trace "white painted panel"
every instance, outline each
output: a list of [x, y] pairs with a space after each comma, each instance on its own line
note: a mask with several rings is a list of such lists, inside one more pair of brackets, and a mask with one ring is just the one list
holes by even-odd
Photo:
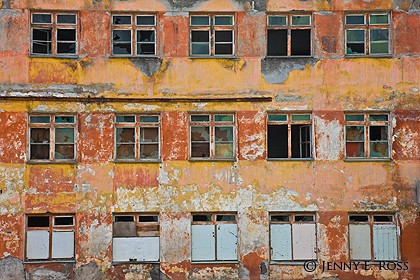
[[196, 261], [215, 260], [215, 225], [192, 225], [192, 261]]
[[49, 257], [49, 231], [41, 230], [34, 230], [32, 231], [28, 231], [27, 234], [27, 258], [30, 259], [48, 259]]
[[292, 260], [292, 257], [291, 224], [270, 224], [271, 259], [274, 260]]
[[293, 251], [293, 260], [301, 260], [316, 259], [316, 231], [315, 224], [307, 224], [301, 223], [303, 224], [293, 224], [292, 227]]
[[373, 224], [373, 229], [374, 254], [374, 260], [398, 260], [398, 249], [397, 234], [396, 225]]
[[54, 231], [52, 234], [52, 258], [73, 258], [74, 256], [74, 231]]
[[370, 225], [368, 224], [349, 224], [349, 234], [350, 256], [350, 260], [371, 260], [371, 246]]
[[120, 238], [113, 238], [113, 262], [130, 261], [159, 261], [159, 237], [122, 237]]
[[238, 245], [237, 230], [237, 224], [220, 224], [216, 225], [217, 231], [217, 251], [216, 249], [217, 255], [217, 260], [237, 260], [237, 249]]

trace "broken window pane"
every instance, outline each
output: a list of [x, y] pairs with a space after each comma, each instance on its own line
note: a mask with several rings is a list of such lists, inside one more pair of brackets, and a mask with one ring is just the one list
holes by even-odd
[[35, 29], [35, 28], [31, 31], [33, 31], [33, 35], [32, 50], [33, 53], [42, 54], [51, 54], [52, 52], [52, 30], [50, 29]]
[[389, 23], [389, 19], [388, 14], [383, 14], [379, 15], [370, 15], [370, 19], [369, 20], [371, 25], [378, 24], [387, 24]]
[[49, 128], [31, 128], [30, 133], [31, 133], [30, 150], [30, 158], [33, 159], [49, 159], [50, 137], [50, 132]]
[[364, 148], [364, 127], [362, 126], [346, 126], [346, 156], [349, 157], [362, 157], [365, 155]]
[[137, 33], [137, 54], [140, 55], [154, 55], [155, 53], [155, 31], [153, 30], [138, 30]]
[[28, 227], [49, 227], [49, 216], [29, 216], [28, 219]]
[[74, 123], [74, 116], [55, 116], [54, 119], [55, 123]]
[[116, 25], [131, 25], [131, 16], [120, 16], [114, 15], [113, 18], [113, 24]]
[[364, 25], [365, 23], [365, 16], [363, 15], [346, 15], [346, 24], [349, 25]]
[[267, 37], [268, 42], [267, 43], [267, 55], [272, 56], [286, 56], [287, 54], [287, 32], [286, 28], [281, 30], [268, 30]]
[[76, 24], [76, 16], [74, 15], [63, 14], [61, 15], [57, 15], [57, 23], [62, 24]]
[[143, 159], [155, 159], [159, 158], [159, 132], [157, 127], [151, 127], [149, 128], [141, 128], [140, 131], [141, 136], [140, 139], [140, 158]]
[[268, 158], [288, 158], [288, 126], [286, 125], [268, 125]]
[[268, 25], [271, 26], [286, 26], [287, 24], [287, 17], [285, 16], [269, 16], [268, 19]]
[[311, 30], [309, 29], [294, 29], [292, 30], [291, 31], [291, 55], [297, 55], [295, 56], [304, 55], [306, 56], [311, 55]]
[[54, 226], [73, 226], [74, 224], [74, 218], [72, 217], [54, 217]]
[[140, 26], [154, 26], [155, 24], [155, 17], [153, 16], [137, 16], [136, 19], [136, 24]]
[[198, 222], [204, 222], [208, 221], [211, 222], [212, 220], [212, 215], [210, 214], [194, 214], [192, 215], [193, 221]]
[[365, 31], [363, 30], [348, 30], [346, 31], [347, 37], [347, 43], [346, 54], [364, 54], [365, 52]]
[[292, 16], [292, 26], [309, 26], [310, 24], [310, 16]]
[[206, 158], [210, 157], [210, 146], [209, 131], [209, 127], [191, 127], [191, 149], [192, 151], [191, 156], [194, 157], [199, 157]]
[[116, 139], [116, 149], [117, 147], [116, 155], [117, 159], [135, 159], [135, 129], [133, 128], [117, 128], [116, 131], [117, 134]]
[[55, 158], [58, 159], [74, 159], [74, 129], [72, 128], [56, 128], [55, 131]]
[[233, 127], [215, 127], [215, 158], [233, 158]]
[[113, 30], [113, 54], [131, 54], [131, 30]]
[[388, 157], [388, 127], [386, 126], [371, 126], [369, 127], [370, 149], [370, 156], [373, 157]]
[[47, 23], [52, 23], [52, 15], [50, 14], [32, 14], [32, 23], [37, 23], [41, 24], [44, 23], [49, 24]]
[[194, 26], [208, 26], [210, 23], [209, 16], [191, 16], [191, 25]]
[[216, 16], [214, 17], [215, 21], [214, 25], [219, 26], [229, 26], [233, 25], [233, 17], [231, 16]]

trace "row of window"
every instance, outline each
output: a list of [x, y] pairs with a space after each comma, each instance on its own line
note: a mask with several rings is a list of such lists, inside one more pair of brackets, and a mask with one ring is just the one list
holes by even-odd
[[[31, 22], [31, 55], [56, 55], [73, 56], [78, 54], [78, 26], [77, 13], [63, 13], [32, 13]], [[267, 57], [312, 56], [313, 26], [312, 14], [273, 14], [267, 16]], [[158, 41], [157, 30], [157, 16], [153, 14], [112, 14], [111, 55], [116, 56], [157, 56], [157, 45]], [[360, 14], [345, 14], [345, 35], [346, 55], [387, 55], [391, 53], [390, 38], [390, 13], [360, 13]], [[235, 15], [223, 14], [225, 15], [190, 15], [190, 56], [234, 56], [237, 32], [235, 26]]]
[[[398, 231], [395, 214], [361, 214], [349, 214], [349, 260], [362, 261], [393, 261], [398, 260]], [[158, 213], [146, 214], [138, 214], [113, 214], [113, 227], [112, 250], [113, 262], [158, 262], [160, 258], [160, 225]], [[318, 252], [316, 213], [271, 213], [269, 230], [270, 234], [270, 260], [274, 262], [316, 260]], [[232, 261], [238, 261], [238, 226], [236, 213], [198, 213], [192, 214], [191, 223], [191, 257], [193, 262]], [[75, 215], [28, 215], [26, 222], [26, 260], [56, 260], [75, 259]]]
[[[237, 152], [237, 127], [235, 113], [221, 113], [207, 114], [189, 114], [189, 159], [204, 160], [235, 160]], [[77, 120], [75, 115], [29, 115], [29, 160], [34, 161], [71, 161], [76, 159]], [[267, 159], [294, 159], [309, 160], [313, 159], [314, 141], [312, 115], [308, 113], [278, 113], [274, 114], [268, 113], [267, 118]], [[161, 124], [160, 115], [156, 114], [145, 115], [140, 114], [136, 115], [115, 115], [115, 152], [114, 156], [116, 161], [159, 161], [161, 152]], [[347, 159], [377, 159], [390, 158], [390, 126], [389, 115], [384, 113], [354, 113], [345, 115], [345, 153]]]

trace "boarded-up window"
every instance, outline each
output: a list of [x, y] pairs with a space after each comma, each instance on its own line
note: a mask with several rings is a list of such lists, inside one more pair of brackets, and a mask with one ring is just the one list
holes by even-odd
[[74, 259], [75, 236], [74, 216], [55, 216], [51, 215], [45, 216], [38, 215], [36, 216], [27, 216], [26, 223], [26, 260], [41, 260], [64, 259]]
[[197, 262], [204, 261], [236, 261], [238, 257], [237, 252], [238, 243], [237, 230], [236, 215], [230, 214], [193, 214], [192, 218], [191, 237], [192, 246], [191, 250], [192, 256], [192, 260]]
[[395, 220], [395, 216], [386, 214], [378, 215], [366, 214], [368, 215], [356, 214], [351, 214], [349, 217], [349, 239], [350, 259], [352, 260], [393, 261], [398, 260], [398, 243], [397, 226]]
[[159, 218], [157, 214], [120, 214], [114, 215], [113, 230], [113, 262], [158, 262], [160, 258], [160, 231]]
[[316, 227], [314, 214], [272, 214], [270, 218], [270, 236], [271, 260], [276, 261], [285, 261], [308, 260], [316, 259], [317, 254], [316, 235]]

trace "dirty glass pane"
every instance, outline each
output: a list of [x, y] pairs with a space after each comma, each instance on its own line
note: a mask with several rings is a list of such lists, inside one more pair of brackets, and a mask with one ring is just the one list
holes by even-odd
[[74, 157], [74, 129], [72, 128], [56, 128], [55, 131], [55, 158], [58, 159], [73, 159]]
[[120, 143], [122, 144], [117, 144], [116, 147], [117, 151], [116, 152], [116, 158], [119, 159], [135, 159], [135, 145], [133, 144], [124, 144]]
[[49, 216], [29, 216], [27, 221], [28, 221], [27, 227], [49, 227]]
[[364, 126], [346, 126], [346, 141], [364, 141]]
[[33, 42], [32, 49], [32, 53], [37, 54], [51, 54], [52, 52], [52, 43], [50, 42]]
[[267, 55], [270, 56], [286, 56], [287, 54], [287, 29], [283, 29], [279, 30], [268, 30], [267, 33]]
[[74, 116], [56, 116], [54, 117], [55, 123], [74, 123]]
[[379, 15], [370, 15], [370, 23], [371, 25], [376, 24], [388, 24], [389, 19], [388, 14], [383, 14]]
[[208, 26], [210, 23], [209, 16], [191, 16], [191, 25], [194, 26]]
[[33, 40], [42, 41], [51, 41], [51, 29], [35, 29], [34, 27], [33, 32]]
[[271, 218], [271, 222], [289, 222], [290, 216], [288, 215], [272, 215]]
[[268, 121], [287, 121], [287, 115], [268, 115]]
[[48, 116], [30, 116], [30, 123], [50, 123], [50, 117]]
[[364, 115], [362, 114], [349, 114], [345, 115], [345, 121], [364, 121]]
[[233, 143], [226, 143], [216, 142], [215, 145], [215, 158], [220, 159], [231, 159], [234, 157], [233, 152]]
[[131, 42], [131, 31], [129, 30], [113, 30], [113, 41], [116, 42]]
[[117, 136], [116, 137], [116, 142], [119, 143], [134, 143], [135, 141], [135, 129], [133, 128], [117, 128], [116, 131]]
[[388, 29], [371, 29], [370, 32], [370, 38], [371, 42], [378, 41], [388, 41], [389, 37], [389, 33]]
[[205, 142], [209, 141], [209, 127], [191, 127], [191, 141], [194, 141]]
[[233, 25], [233, 17], [231, 16], [215, 16], [214, 18], [215, 22], [214, 25], [219, 26], [229, 26]]
[[140, 55], [154, 55], [155, 53], [155, 44], [153, 43], [138, 43], [137, 46], [137, 54]]
[[140, 223], [141, 222], [158, 222], [159, 220], [158, 221], [158, 216], [156, 215], [142, 215], [138, 217]]
[[159, 141], [159, 137], [158, 128], [156, 127], [149, 127], [147, 128], [145, 127], [140, 129], [140, 133], [141, 135], [140, 140], [142, 143], [146, 142], [153, 143], [151, 142], [155, 143]]
[[74, 144], [56, 144], [55, 147], [55, 159], [74, 159]]
[[121, 16], [113, 15], [113, 24], [116, 25], [131, 25], [131, 16]]
[[191, 31], [192, 47], [191, 53], [194, 55], [195, 54], [203, 54], [207, 55], [210, 54], [209, 41], [209, 32], [207, 31]]
[[143, 25], [150, 26], [154, 26], [155, 24], [155, 18], [152, 14], [151, 16], [137, 16], [136, 19], [136, 24], [140, 26]]
[[224, 215], [217, 215], [216, 218], [217, 221], [232, 221], [232, 222], [236, 221], [236, 215], [226, 214], [222, 214]]
[[58, 42], [57, 45], [57, 53], [60, 54], [75, 54], [76, 52], [76, 43], [62, 43]]
[[370, 156], [372, 157], [376, 157], [380, 158], [385, 157], [389, 157], [388, 144], [388, 142], [370, 142]]
[[369, 222], [369, 217], [366, 215], [350, 215], [349, 217], [349, 221], [352, 222]]
[[56, 144], [59, 143], [74, 143], [74, 128], [56, 128], [55, 131], [55, 140]]
[[57, 15], [57, 23], [62, 24], [76, 24], [76, 16], [74, 15], [62, 14], [64, 15]]
[[201, 222], [208, 221], [212, 221], [212, 215], [210, 214], [194, 214], [192, 215], [193, 221]]
[[32, 14], [32, 23], [52, 23], [52, 18], [51, 14]]
[[119, 115], [121, 116], [116, 116], [116, 122], [119, 123], [135, 123], [135, 116], [125, 116]]
[[354, 142], [346, 142], [346, 157], [364, 157], [365, 153], [364, 152], [364, 143]]
[[292, 26], [309, 26], [311, 24], [310, 21], [310, 16], [292, 16]]
[[143, 159], [158, 159], [159, 157], [159, 151], [158, 153], [159, 148], [158, 144], [141, 144], [140, 147], [140, 158]]
[[194, 122], [208, 122], [210, 120], [210, 116], [208, 115], [191, 115], [191, 121]]
[[365, 31], [363, 30], [347, 30], [347, 42], [364, 42], [365, 40]]
[[346, 15], [346, 19], [345, 21], [347, 25], [364, 25], [365, 23], [365, 16], [363, 15]]
[[313, 222], [314, 220], [314, 216], [312, 215], [295, 215], [294, 217], [294, 221], [297, 222]]
[[271, 26], [286, 26], [287, 24], [287, 17], [285, 16], [269, 16], [268, 19], [268, 25]]
[[215, 55], [232, 55], [233, 53], [233, 44], [224, 44], [216, 43], [215, 46]]
[[346, 31], [347, 37], [347, 41], [346, 54], [364, 54], [365, 52], [365, 31], [363, 30], [348, 30]]
[[140, 141], [140, 158], [145, 159], [157, 159], [159, 156], [159, 147], [158, 143], [159, 141], [159, 137], [158, 128], [141, 128], [140, 133], [141, 134]]
[[74, 218], [72, 217], [54, 217], [54, 226], [70, 226], [74, 225]]
[[388, 115], [384, 114], [385, 115], [369, 115], [369, 121], [388, 121]]
[[214, 120], [216, 122], [233, 122], [233, 115], [215, 115]]
[[229, 141], [229, 142], [233, 141], [233, 127], [215, 127], [215, 139], [216, 143], [219, 142], [224, 142]]
[[192, 42], [209, 42], [209, 32], [207, 31], [192, 31]]
[[192, 143], [191, 146], [192, 151], [191, 155], [194, 159], [194, 157], [205, 158], [209, 158], [210, 156], [210, 144], [208, 143]]
[[295, 55], [297, 56], [301, 55], [303, 56], [307, 56], [311, 55], [311, 30], [309, 29], [300, 29], [298, 30], [291, 30], [291, 55]]
[[134, 216], [115, 216], [114, 219], [115, 222], [133, 222], [134, 220]]
[[374, 222], [393, 222], [393, 216], [391, 215], [376, 215], [372, 218], [374, 218]]
[[209, 127], [191, 127], [191, 156], [194, 157], [204, 157], [206, 158], [210, 157], [210, 153], [209, 132]]
[[388, 54], [389, 52], [389, 43], [387, 42], [371, 42], [371, 54]]
[[310, 121], [311, 117], [309, 114], [303, 114], [301, 115], [292, 115], [291, 118], [292, 121]]
[[140, 122], [143, 123], [158, 123], [159, 121], [159, 116], [140, 116]]

